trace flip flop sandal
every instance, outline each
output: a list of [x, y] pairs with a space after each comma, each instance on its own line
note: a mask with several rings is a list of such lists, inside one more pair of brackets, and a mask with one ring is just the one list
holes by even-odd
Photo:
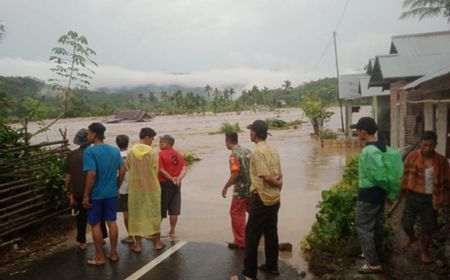
[[100, 262], [98, 261], [94, 258], [90, 258], [85, 262], [89, 265], [94, 266], [102, 266], [106, 263], [104, 262]]
[[133, 239], [129, 239], [125, 238], [126, 239], [122, 239], [120, 242], [123, 244], [130, 244], [134, 243], [134, 240]]
[[88, 246], [86, 243], [82, 243], [84, 244], [80, 244], [77, 246], [79, 250], [84, 250], [82, 251], [87, 250]]
[[120, 258], [117, 256], [116, 258], [112, 258], [110, 254], [109, 254], [106, 256], [109, 261], [111, 262], [115, 262], [119, 261]]
[[163, 243], [161, 247], [157, 248], [155, 246], [155, 250], [157, 250], [158, 251], [163, 249], [163, 247], [164, 249], [166, 245]]
[[372, 268], [367, 264], [363, 264], [358, 270], [359, 273], [362, 274], [371, 274], [380, 273], [382, 272], [382, 268]]
[[133, 252], [137, 253], [141, 253], [142, 251], [142, 249], [138, 250], [134, 247], [136, 246], [132, 246], [131, 249]]

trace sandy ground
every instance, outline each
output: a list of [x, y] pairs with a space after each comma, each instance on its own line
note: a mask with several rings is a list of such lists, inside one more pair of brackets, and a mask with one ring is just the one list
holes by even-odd
[[[225, 148], [223, 135], [211, 135], [207, 133], [218, 130], [223, 121], [238, 122], [243, 130], [239, 135], [241, 145], [252, 149], [254, 144], [250, 142], [248, 130], [244, 128], [256, 119], [276, 118], [275, 112], [242, 112], [239, 116], [235, 113], [211, 114], [204, 116], [186, 116], [182, 115], [157, 117], [152, 122], [144, 123], [105, 124], [106, 118], [82, 118], [61, 120], [48, 131], [33, 138], [33, 142], [50, 141], [61, 139], [59, 128], [66, 129], [70, 142], [78, 129], [87, 127], [91, 122], [100, 121], [106, 125], [106, 143], [114, 144], [116, 134], [129, 134], [132, 143], [137, 141], [139, 130], [143, 127], [152, 127], [159, 135], [171, 134], [176, 138], [175, 148], [183, 152], [192, 152], [197, 154], [202, 160], [190, 166], [182, 185], [182, 212], [177, 229], [177, 238], [181, 240], [222, 243], [232, 240], [229, 214], [230, 196], [226, 199], [221, 197], [221, 190], [229, 175], [228, 162], [229, 151]], [[282, 255], [281, 257], [300, 271], [306, 270], [306, 264], [301, 254], [299, 242], [308, 233], [315, 218], [316, 208], [322, 190], [327, 190], [341, 178], [342, 170], [348, 155], [358, 152], [358, 150], [323, 150], [315, 139], [310, 137], [312, 129], [308, 122], [296, 129], [271, 131], [272, 136], [267, 141], [278, 148], [281, 156], [284, 180], [279, 217], [279, 232], [280, 242], [291, 242], [294, 248], [292, 254]], [[301, 109], [284, 109], [279, 117], [286, 121], [302, 119], [303, 115]], [[326, 126], [335, 130], [340, 127], [340, 119], [337, 108], [333, 108], [335, 114]], [[355, 120], [362, 116], [369, 115], [369, 107], [363, 107], [360, 113], [354, 115]], [[119, 219], [120, 235], [125, 236], [126, 232], [120, 215]], [[164, 220], [161, 234], [168, 234], [168, 221]], [[38, 124], [31, 124], [30, 131], [37, 130]]]

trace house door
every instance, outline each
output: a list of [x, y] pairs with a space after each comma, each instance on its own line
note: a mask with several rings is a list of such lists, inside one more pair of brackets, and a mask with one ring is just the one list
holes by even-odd
[[446, 148], [446, 157], [449, 158], [450, 158], [450, 104], [447, 109], [447, 131]]

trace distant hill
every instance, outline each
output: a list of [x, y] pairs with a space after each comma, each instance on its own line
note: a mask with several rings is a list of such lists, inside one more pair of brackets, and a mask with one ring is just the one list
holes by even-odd
[[202, 95], [204, 92], [204, 87], [189, 87], [178, 85], [172, 84], [174, 85], [160, 86], [155, 85], [151, 84], [140, 86], [134, 86], [112, 87], [105, 87], [97, 88], [95, 91], [107, 93], [120, 93], [124, 94], [129, 93], [142, 93], [147, 94], [152, 92], [158, 97], [160, 96], [161, 92], [165, 92], [169, 94], [172, 94], [178, 91], [187, 92], [191, 92]]

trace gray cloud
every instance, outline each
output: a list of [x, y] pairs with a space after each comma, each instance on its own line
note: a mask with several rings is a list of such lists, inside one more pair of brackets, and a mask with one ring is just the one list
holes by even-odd
[[[134, 0], [130, 1], [114, 0], [79, 1], [59, 0], [0, 0], [0, 19], [7, 28], [6, 36], [0, 44], [0, 75], [32, 75], [45, 80], [49, 75], [47, 61], [51, 50], [59, 36], [70, 30], [78, 31], [89, 39], [89, 45], [97, 51], [98, 73], [94, 79], [93, 86], [150, 83], [158, 84], [176, 82], [202, 86], [206, 83], [220, 85], [234, 84], [266, 86], [278, 86], [286, 79], [292, 80], [294, 84], [334, 74], [334, 59], [332, 45], [328, 45], [321, 63], [317, 63], [323, 52], [339, 19], [346, 0], [285, 0], [281, 1], [261, 0], [248, 1], [230, 0]], [[369, 58], [388, 51], [390, 37], [398, 34], [423, 32], [449, 29], [444, 18], [421, 21], [398, 19], [402, 9], [400, 0], [351, 0], [342, 22], [337, 31], [340, 65], [343, 72], [360, 71]], [[188, 73], [182, 76], [169, 73]]]

